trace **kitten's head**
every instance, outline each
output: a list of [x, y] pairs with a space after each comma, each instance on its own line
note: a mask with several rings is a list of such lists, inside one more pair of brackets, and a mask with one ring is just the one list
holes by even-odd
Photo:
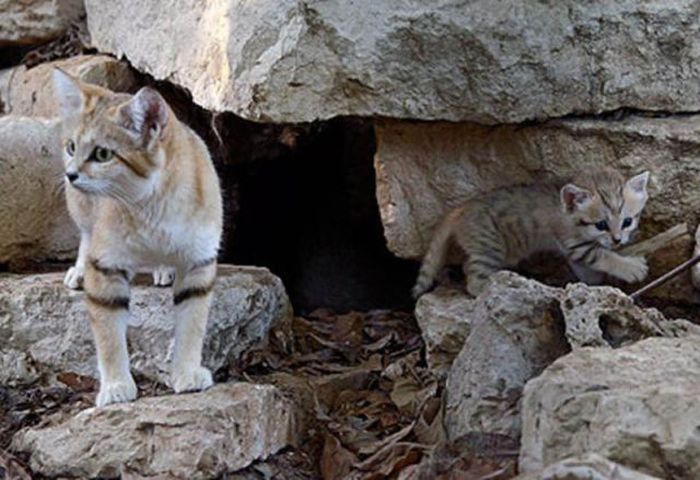
[[163, 140], [171, 113], [164, 100], [155, 90], [145, 87], [132, 96], [127, 94], [118, 94], [97, 86], [83, 83], [56, 68], [53, 74], [54, 92], [59, 106], [63, 123], [64, 159], [66, 179], [78, 190], [88, 193], [110, 196], [128, 201], [140, 199], [152, 193], [164, 164]]
[[625, 180], [618, 172], [611, 170], [601, 170], [581, 176], [572, 183], [565, 185], [560, 191], [561, 201], [565, 212], [573, 217], [575, 228], [584, 239], [596, 241], [605, 248], [613, 248], [628, 243], [633, 232], [638, 228], [640, 216], [648, 198], [647, 187], [649, 172], [644, 172]]

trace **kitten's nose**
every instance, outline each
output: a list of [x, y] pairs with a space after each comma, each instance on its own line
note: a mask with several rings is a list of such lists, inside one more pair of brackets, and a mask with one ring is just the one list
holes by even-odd
[[78, 177], [79, 176], [78, 173], [72, 172], [67, 172], [66, 175], [67, 178], [71, 183], [75, 181]]
[[619, 245], [622, 239], [620, 238], [622, 237], [617, 237], [613, 236], [612, 238], [614, 243], [617, 245], [618, 243]]

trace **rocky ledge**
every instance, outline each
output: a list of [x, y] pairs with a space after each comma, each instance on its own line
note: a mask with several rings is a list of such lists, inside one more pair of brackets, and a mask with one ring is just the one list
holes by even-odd
[[[96, 373], [95, 352], [82, 292], [69, 290], [62, 283], [63, 273], [33, 275], [0, 275], [0, 335], [4, 340], [0, 348], [0, 383], [29, 383], [43, 376], [68, 372], [95, 377]], [[265, 268], [220, 266], [216, 283], [204, 348], [204, 364], [215, 372], [235, 361], [246, 351], [263, 343], [274, 326], [283, 331], [286, 323], [291, 321], [292, 308], [281, 281]], [[167, 384], [169, 359], [172, 353], [174, 324], [167, 314], [172, 307], [171, 290], [150, 286], [138, 285], [132, 288], [131, 308], [132, 324], [128, 334], [132, 372]]]
[[101, 477], [111, 478], [133, 473], [143, 477], [205, 479], [244, 468], [255, 460], [264, 459], [300, 438], [302, 427], [291, 403], [273, 386], [242, 383], [216, 385], [205, 392], [145, 398], [129, 403], [87, 409], [60, 424], [23, 430], [14, 437], [12, 449], [29, 453], [32, 470], [47, 476], [88, 478]]

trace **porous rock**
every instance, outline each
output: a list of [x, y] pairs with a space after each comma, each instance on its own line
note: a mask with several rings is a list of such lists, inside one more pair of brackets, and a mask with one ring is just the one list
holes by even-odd
[[[41, 375], [69, 372], [96, 377], [95, 351], [82, 292], [70, 290], [62, 284], [63, 273], [34, 275], [0, 275], [0, 339], [0, 383], [21, 383]], [[271, 329], [276, 326], [280, 331], [288, 328], [292, 313], [291, 306], [281, 281], [265, 268], [221, 266], [216, 280], [203, 351], [203, 364], [214, 371], [232, 365], [243, 353], [265, 341]], [[132, 371], [151, 379], [167, 383], [170, 360], [174, 343], [172, 311], [172, 295], [170, 290], [151, 286], [134, 286], [130, 306], [133, 325], [127, 330]]]
[[565, 320], [567, 341], [574, 348], [589, 346], [615, 348], [649, 337], [682, 337], [693, 334], [700, 335], [700, 326], [682, 319], [667, 320], [656, 308], [642, 308], [635, 304], [632, 298], [615, 288], [606, 286], [589, 287], [581, 283], [567, 285], [561, 301], [561, 308]]
[[523, 423], [519, 463], [521, 472], [532, 472], [569, 457], [594, 452], [622, 465], [657, 477], [684, 480], [700, 478], [700, 350], [700, 337], [692, 335], [682, 338], [651, 338], [617, 349], [587, 347], [578, 349], [556, 361], [539, 376], [529, 381], [525, 387], [523, 401]]
[[626, 107], [642, 110], [697, 111], [700, 106], [700, 85], [697, 81], [699, 23], [695, 1], [624, 1], [593, 4], [570, 0], [553, 2], [489, 1], [408, 2], [397, 0], [366, 2], [331, 2], [320, 0], [269, 0], [254, 2], [219, 0], [114, 1], [86, 0], [88, 21], [93, 43], [100, 50], [128, 58], [138, 69], [161, 79], [167, 79], [190, 90], [196, 103], [207, 109], [233, 112], [249, 120], [279, 122], [304, 122], [350, 115], [491, 123], [512, 123], [582, 113], [597, 113]]
[[127, 472], [142, 477], [193, 479], [213, 478], [245, 467], [256, 460], [264, 459], [288, 445], [294, 445], [301, 427], [293, 407], [275, 386], [241, 383], [216, 385], [205, 392], [145, 398], [133, 402], [86, 409], [62, 424], [26, 429], [14, 436], [12, 449], [30, 454], [30, 464], [33, 471], [52, 477], [56, 476], [76, 478], [113, 478]]
[[56, 121], [10, 116], [0, 117], [0, 192], [0, 263], [13, 264], [50, 259], [64, 259], [73, 256], [78, 245], [78, 232], [68, 214], [63, 191], [64, 186], [60, 129]]
[[469, 433], [486, 433], [503, 435], [516, 439], [520, 436], [520, 399], [524, 385], [531, 378], [536, 376], [554, 360], [570, 350], [564, 336], [564, 325], [559, 306], [560, 291], [509, 272], [500, 272], [492, 277], [487, 288], [476, 300], [468, 322], [471, 326], [471, 331], [461, 351], [452, 365], [446, 387], [445, 426], [449, 436], [453, 439]]

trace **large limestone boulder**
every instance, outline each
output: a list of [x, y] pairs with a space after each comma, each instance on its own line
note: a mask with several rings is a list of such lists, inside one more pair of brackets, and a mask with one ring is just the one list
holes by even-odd
[[[42, 374], [49, 375], [64, 372], [72, 372], [96, 377], [96, 361], [94, 347], [82, 293], [68, 289], [62, 284], [63, 273], [33, 275], [0, 275], [0, 364], [0, 383], [22, 383], [33, 380]], [[221, 266], [216, 281], [203, 352], [203, 363], [214, 371], [230, 365], [249, 349], [259, 345], [267, 339], [270, 329], [277, 326], [282, 332], [291, 320], [292, 310], [281, 281], [264, 268]], [[170, 290], [149, 286], [134, 286], [132, 290], [131, 305], [132, 323], [128, 335], [132, 371], [167, 384], [169, 364], [173, 347], [172, 295]]]
[[375, 116], [488, 123], [512, 123], [584, 112], [595, 113], [628, 107], [645, 110], [696, 111], [700, 106], [700, 85], [697, 81], [699, 24], [696, 1], [624, 1], [593, 4], [576, 1], [538, 2], [475, 0], [425, 3], [388, 0], [369, 2], [274, 0], [251, 2], [229, 0], [85, 1], [93, 44], [100, 50], [126, 57], [140, 70], [190, 89], [197, 104], [215, 111], [227, 110], [254, 121], [304, 122], [344, 115]]
[[30, 260], [63, 259], [73, 256], [78, 245], [78, 232], [69, 216], [65, 203], [62, 157], [62, 145], [59, 125], [54, 121], [50, 121], [11, 116], [0, 117], [0, 217], [0, 263], [19, 264]]
[[552, 362], [570, 350], [564, 335], [564, 324], [559, 305], [561, 291], [524, 278], [509, 272], [495, 274], [487, 288], [476, 300], [473, 310], [464, 314], [470, 317], [471, 331], [461, 351], [452, 366], [446, 385], [445, 426], [449, 437], [453, 439], [469, 433], [485, 433], [505, 435], [516, 440], [520, 434], [520, 399], [524, 385], [531, 378], [537, 375]]
[[53, 91], [52, 72], [54, 68], [59, 68], [87, 83], [98, 85], [119, 92], [127, 92], [136, 88], [137, 81], [133, 72], [127, 63], [105, 55], [81, 55], [58, 61], [43, 63], [30, 69], [23, 65], [0, 72], [0, 103], [2, 107], [1, 113], [8, 113], [21, 116], [44, 117], [55, 117], [59, 114]]
[[627, 467], [662, 478], [673, 478], [679, 480], [700, 478], [700, 352], [700, 337], [689, 336], [681, 339], [652, 338], [618, 349], [584, 348], [576, 350], [555, 362], [538, 377], [528, 382], [524, 390], [520, 466], [521, 472], [531, 472], [568, 457], [595, 452]]
[[36, 44], [46, 42], [59, 36], [70, 26], [71, 22], [77, 21], [86, 11], [82, 0], [0, 0], [0, 46], [13, 45]]
[[[532, 125], [486, 127], [474, 124], [382, 122], [377, 125], [377, 150], [375, 161], [377, 176], [377, 196], [389, 250], [404, 258], [417, 258], [422, 256], [428, 245], [435, 226], [446, 212], [478, 193], [517, 183], [527, 183], [568, 175], [582, 168], [614, 167], [629, 175], [649, 168], [653, 175], [649, 201], [642, 219], [642, 236], [650, 236], [678, 223], [694, 221], [700, 208], [700, 115], [654, 118], [633, 115], [622, 120], [584, 119], [558, 120]], [[675, 253], [666, 260], [672, 265], [688, 257], [693, 247], [675, 249]]]
[[294, 444], [301, 427], [292, 403], [285, 399], [275, 386], [243, 383], [217, 385], [204, 392], [139, 399], [134, 402], [84, 410], [64, 423], [47, 427], [31, 428], [20, 432], [13, 440], [12, 449], [30, 454], [30, 464], [33, 471], [51, 477], [90, 478], [112, 478], [127, 474], [142, 477], [193, 479], [209, 479], [246, 467], [254, 461], [268, 457], [286, 446]]

